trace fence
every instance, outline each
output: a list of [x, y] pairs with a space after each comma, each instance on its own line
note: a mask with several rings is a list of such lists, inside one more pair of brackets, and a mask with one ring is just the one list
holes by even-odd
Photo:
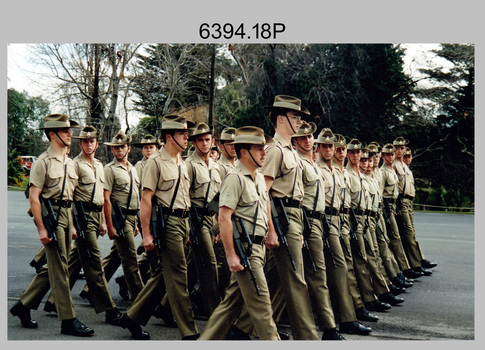
[[469, 212], [474, 214], [474, 207], [457, 207], [443, 206], [431, 205], [427, 204], [413, 203], [414, 207], [414, 209], [418, 210], [427, 211], [431, 210], [436, 211], [441, 211], [448, 212], [446, 211], [461, 212]]

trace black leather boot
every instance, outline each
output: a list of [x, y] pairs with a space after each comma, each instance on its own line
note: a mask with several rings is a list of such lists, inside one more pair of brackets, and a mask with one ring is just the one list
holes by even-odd
[[37, 322], [31, 319], [30, 313], [30, 309], [25, 306], [19, 301], [10, 309], [11, 314], [18, 317], [21, 321], [22, 326], [25, 328], [38, 328], [38, 326]]
[[62, 320], [61, 325], [61, 333], [63, 334], [84, 337], [92, 336], [94, 334], [94, 330], [88, 327], [81, 323], [78, 319], [74, 318], [72, 319]]
[[149, 340], [150, 336], [148, 332], [142, 330], [140, 325], [138, 323], [131, 319], [125, 314], [124, 314], [120, 320], [120, 323], [121, 327], [129, 329], [131, 333], [133, 338], [137, 340]]
[[345, 340], [345, 338], [338, 332], [336, 328], [331, 328], [333, 329], [324, 329], [323, 332], [322, 336], [322, 340]]

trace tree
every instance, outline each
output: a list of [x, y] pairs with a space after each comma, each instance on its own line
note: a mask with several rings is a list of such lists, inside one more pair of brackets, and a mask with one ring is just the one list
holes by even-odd
[[36, 130], [39, 126], [45, 116], [49, 114], [49, 103], [41, 97], [32, 97], [26, 92], [19, 92], [14, 89], [8, 89], [7, 93], [8, 105], [7, 118], [8, 116], [8, 149], [12, 151], [15, 149], [19, 152], [19, 155], [39, 155], [46, 147], [46, 143], [42, 140], [43, 134], [41, 130]]
[[[131, 61], [141, 44], [117, 44], [113, 43], [101, 44], [40, 44], [36, 46], [36, 60], [50, 69], [50, 74], [43, 81], [43, 85], [51, 91], [53, 102], [58, 108], [75, 120], [79, 121], [83, 124], [90, 124], [97, 128], [106, 139], [110, 140], [121, 128], [120, 113], [127, 119], [129, 108], [125, 100], [129, 95], [128, 86], [130, 85]], [[106, 150], [102, 148], [96, 155], [103, 160], [107, 160]], [[126, 121], [127, 127], [125, 131], [129, 130], [129, 125]]]

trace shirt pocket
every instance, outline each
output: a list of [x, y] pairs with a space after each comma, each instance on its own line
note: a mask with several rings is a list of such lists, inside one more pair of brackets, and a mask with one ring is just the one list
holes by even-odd
[[312, 186], [316, 185], [318, 180], [320, 179], [320, 182], [322, 182], [322, 180], [320, 176], [312, 169], [308, 169], [308, 171], [305, 171], [303, 174], [303, 180], [305, 185], [308, 186]]
[[[162, 191], [167, 191], [173, 188], [178, 178], [178, 169], [173, 167], [165, 167], [162, 172], [160, 178], [158, 185], [158, 189]], [[185, 175], [187, 182], [188, 180], [188, 173], [185, 172], [183, 175]]]
[[285, 153], [284, 154], [281, 169], [281, 176], [283, 176], [288, 175], [291, 171], [294, 177], [294, 173], [299, 165], [299, 163], [297, 163], [293, 154]]
[[52, 165], [52, 166], [49, 170], [48, 168], [47, 176], [47, 180], [45, 184], [46, 189], [47, 188], [52, 188], [57, 186], [62, 183], [64, 175], [64, 168], [61, 164], [57, 165]]
[[245, 189], [244, 187], [241, 195], [241, 199], [239, 205], [241, 207], [255, 207], [259, 200], [258, 192], [254, 189], [249, 189], [246, 187]]

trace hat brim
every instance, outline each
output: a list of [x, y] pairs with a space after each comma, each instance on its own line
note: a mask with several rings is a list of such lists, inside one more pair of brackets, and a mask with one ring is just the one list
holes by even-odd
[[301, 107], [300, 109], [294, 108], [292, 108], [288, 106], [263, 106], [263, 108], [272, 110], [275, 109], [283, 109], [298, 112], [301, 114], [304, 114], [310, 116], [311, 114], [306, 107]]
[[36, 130], [47, 130], [56, 129], [73, 128], [80, 128], [81, 126], [79, 123], [73, 120], [72, 121], [68, 121], [70, 122], [70, 126], [64, 126], [46, 127], [47, 126], [37, 128]]

